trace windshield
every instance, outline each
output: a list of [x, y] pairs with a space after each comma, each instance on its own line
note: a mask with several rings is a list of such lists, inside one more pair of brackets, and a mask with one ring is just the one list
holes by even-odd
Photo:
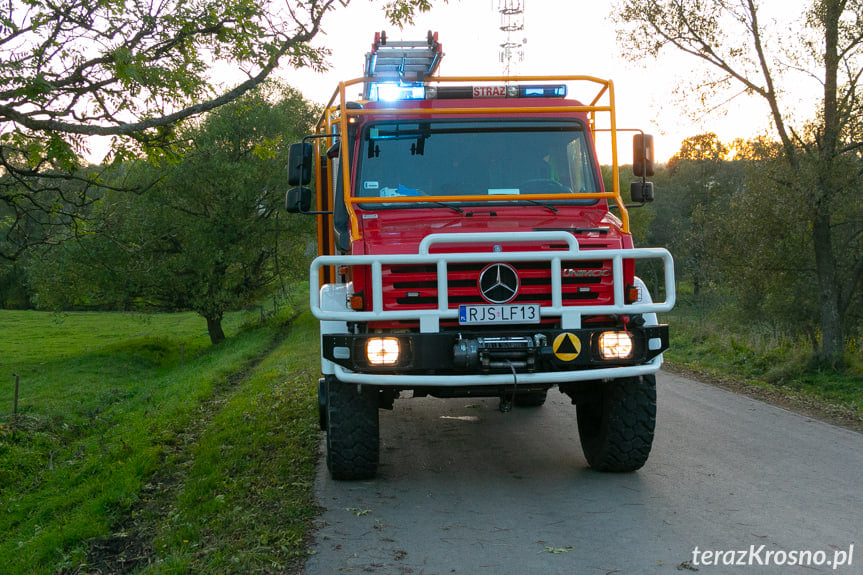
[[[360, 144], [357, 196], [364, 197], [565, 194], [570, 196], [560, 198], [565, 204], [573, 201], [572, 194], [599, 192], [595, 170], [583, 123], [574, 120], [472, 121], [445, 120], [429, 121], [411, 119], [403, 121], [378, 122], [365, 127]], [[579, 203], [594, 203], [594, 199], [574, 200]]]

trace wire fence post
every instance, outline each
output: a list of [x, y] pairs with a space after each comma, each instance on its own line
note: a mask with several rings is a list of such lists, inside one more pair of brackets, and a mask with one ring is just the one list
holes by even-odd
[[17, 415], [18, 408], [19, 390], [19, 382], [20, 378], [18, 374], [13, 374], [15, 381], [14, 395], [13, 406], [13, 415]]

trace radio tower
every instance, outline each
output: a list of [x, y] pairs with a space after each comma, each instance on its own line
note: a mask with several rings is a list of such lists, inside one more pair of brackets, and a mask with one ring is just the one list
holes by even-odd
[[526, 0], [498, 0], [498, 11], [500, 15], [500, 29], [504, 34], [505, 41], [500, 45], [500, 61], [503, 66], [503, 76], [517, 75], [519, 62], [523, 60], [523, 48], [526, 40], [523, 36], [524, 26], [524, 9]]

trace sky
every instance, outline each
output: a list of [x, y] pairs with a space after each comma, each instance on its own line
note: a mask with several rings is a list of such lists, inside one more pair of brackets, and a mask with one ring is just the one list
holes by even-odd
[[[723, 142], [729, 143], [736, 137], [753, 137], [769, 130], [769, 111], [764, 102], [755, 99], [734, 101], [723, 113], [692, 120], [675, 105], [670, 88], [683, 77], [697, 73], [698, 62], [692, 57], [671, 54], [661, 60], [627, 61], [618, 48], [614, 25], [609, 16], [612, 4], [601, 0], [523, 0], [524, 14], [524, 57], [517, 67], [521, 75], [559, 74], [588, 75], [613, 80], [617, 105], [617, 126], [623, 128], [639, 128], [655, 136], [655, 159], [661, 163], [677, 152], [684, 138], [714, 131]], [[437, 31], [445, 54], [440, 69], [440, 75], [502, 75], [503, 69], [498, 53], [506, 35], [500, 29], [499, 0], [438, 0], [430, 12], [420, 15], [413, 26], [400, 30], [387, 22], [380, 3], [355, 1], [346, 8], [339, 8], [325, 17], [322, 33], [314, 43], [330, 49], [329, 70], [323, 74], [305, 70], [282, 69], [277, 74], [313, 101], [325, 103], [340, 81], [362, 76], [365, 53], [369, 51], [376, 31], [385, 30], [390, 40], [424, 40], [428, 30]], [[620, 138], [618, 154], [622, 164], [631, 162], [631, 137]], [[600, 151], [600, 159], [610, 157]]]

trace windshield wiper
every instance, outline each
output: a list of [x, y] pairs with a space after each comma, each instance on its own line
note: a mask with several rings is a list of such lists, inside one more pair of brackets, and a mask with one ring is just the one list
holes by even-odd
[[429, 203], [448, 208], [455, 211], [460, 214], [464, 214], [464, 210], [456, 206], [443, 202], [423, 202], [425, 203]]
[[559, 210], [554, 206], [548, 203], [541, 202], [536, 200], [526, 199], [521, 199], [518, 201], [523, 201], [546, 208], [556, 214]]
[[404, 208], [409, 209], [420, 209], [425, 207], [429, 204], [442, 207], [448, 208], [460, 214], [464, 214], [464, 210], [458, 207], [448, 203], [435, 201], [424, 201], [421, 202], [401, 204]]

